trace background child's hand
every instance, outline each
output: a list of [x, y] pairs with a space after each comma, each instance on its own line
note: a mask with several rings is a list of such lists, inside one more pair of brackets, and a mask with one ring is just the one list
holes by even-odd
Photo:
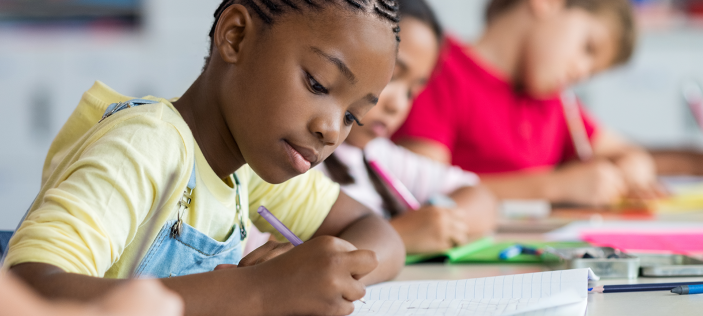
[[617, 166], [606, 160], [597, 160], [584, 163], [576, 163], [570, 164], [559, 169], [554, 173], [553, 190], [560, 192], [556, 200], [559, 202], [566, 202], [597, 206], [607, 206], [615, 203], [628, 192], [628, 187], [621, 171]]
[[649, 155], [640, 154], [638, 151], [630, 154], [624, 155], [616, 160], [615, 163], [622, 173], [629, 188], [628, 197], [643, 200], [650, 200], [664, 197], [666, 195], [664, 191], [658, 183], [656, 169], [654, 161]]
[[468, 226], [462, 215], [463, 211], [433, 206], [424, 206], [416, 211], [409, 211], [392, 219], [390, 223], [400, 235], [405, 245], [407, 253], [429, 253], [445, 251], [455, 246], [466, 243], [470, 239]]
[[334, 237], [322, 236], [310, 240], [270, 260], [250, 268], [260, 289], [252, 289], [253, 292], [264, 293], [264, 301], [262, 305], [264, 315], [348, 315], [355, 309], [352, 303], [365, 295], [365, 286], [359, 279], [371, 272], [377, 267], [378, 261], [374, 252], [367, 250], [359, 250], [347, 241]]
[[97, 312], [92, 315], [119, 316], [179, 316], [184, 314], [184, 304], [180, 296], [169, 290], [165, 287], [157, 280], [134, 280], [122, 285], [110, 293], [97, 303]]

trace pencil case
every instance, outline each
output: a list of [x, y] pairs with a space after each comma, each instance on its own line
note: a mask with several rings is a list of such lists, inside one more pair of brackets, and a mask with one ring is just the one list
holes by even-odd
[[576, 248], [571, 248], [549, 249], [542, 254], [543, 261], [551, 268], [556, 270], [567, 269], [571, 269], [590, 268], [594, 273], [602, 278], [621, 278], [634, 279], [638, 277], [640, 266], [640, 258], [609, 247], [580, 247]]

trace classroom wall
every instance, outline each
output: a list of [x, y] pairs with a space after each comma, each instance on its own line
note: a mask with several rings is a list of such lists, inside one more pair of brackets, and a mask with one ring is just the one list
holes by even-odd
[[[221, 0], [144, 0], [146, 14], [143, 27], [139, 31], [62, 29], [52, 30], [0, 25], [0, 132], [4, 144], [0, 152], [0, 229], [13, 229], [39, 189], [42, 165], [50, 143], [86, 89], [96, 80], [101, 80], [121, 92], [133, 96], [152, 94], [164, 97], [178, 97], [199, 74], [207, 48], [207, 35], [212, 19], [211, 15]], [[602, 75], [579, 87], [580, 94], [595, 114], [608, 126], [643, 144], [659, 146], [684, 143], [703, 144], [703, 139], [690, 120], [678, 95], [678, 90], [684, 78], [693, 77], [703, 81], [703, 64], [697, 61], [703, 54], [703, 31], [699, 28], [681, 27], [657, 32], [645, 32], [634, 60], [630, 65]], [[475, 39], [481, 32], [484, 0], [428, 0], [435, 7], [450, 32], [469, 41]]]

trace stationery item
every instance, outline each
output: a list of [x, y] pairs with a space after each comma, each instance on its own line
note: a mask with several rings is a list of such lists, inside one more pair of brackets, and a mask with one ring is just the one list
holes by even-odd
[[638, 284], [609, 285], [595, 287], [593, 288], [589, 288], [589, 292], [600, 293], [610, 293], [631, 292], [654, 291], [670, 291], [675, 288], [679, 286], [686, 285], [703, 285], [703, 282], [681, 282], [677, 283], [660, 283]]
[[365, 297], [367, 305], [355, 304], [355, 311], [351, 314], [356, 316], [397, 315], [513, 315], [531, 312], [531, 315], [584, 315], [586, 310], [588, 279], [598, 279], [589, 269], [578, 269], [472, 279], [445, 281], [390, 282], [368, 287]]
[[435, 206], [447, 208], [456, 208], [457, 206], [456, 202], [451, 198], [445, 195], [434, 195], [428, 200], [428, 204]]
[[551, 268], [560, 269], [567, 269], [590, 268], [602, 278], [623, 278], [634, 279], [638, 277], [640, 270], [640, 259], [609, 247], [579, 247], [555, 249], [551, 249], [541, 257]]
[[260, 215], [280, 233], [290, 242], [296, 247], [304, 242], [297, 236], [288, 228], [265, 207], [264, 206], [260, 206], [257, 211]]
[[687, 254], [703, 253], [703, 231], [672, 231], [650, 232], [601, 231], [599, 232], [585, 232], [582, 236], [583, 240], [596, 245], [615, 248], [627, 252]]
[[647, 277], [671, 277], [694, 276], [703, 276], [703, 261], [693, 257], [677, 254], [662, 254], [640, 253], [629, 253], [639, 258], [640, 257], [641, 275]]
[[[522, 252], [513, 257], [504, 260], [500, 258], [500, 253], [517, 243], [516, 241], [509, 241], [495, 242], [492, 237], [487, 237], [460, 247], [454, 248], [446, 252], [437, 254], [409, 255], [406, 258], [406, 264], [411, 264], [421, 262], [447, 262], [451, 264], [476, 263], [544, 263], [542, 256]], [[582, 242], [557, 242], [525, 241], [518, 241], [523, 248], [538, 249], [556, 248], [554, 249], [584, 247], [590, 245]]]
[[427, 254], [411, 254], [406, 256], [405, 264], [410, 264], [424, 262], [444, 262], [446, 261], [453, 262], [482, 249], [492, 246], [494, 242], [492, 237], [485, 237], [462, 246], [451, 249], [443, 253]]
[[671, 293], [680, 294], [678, 295], [697, 294], [703, 294], [703, 285], [682, 285], [684, 286], [679, 286], [671, 290]]
[[375, 161], [369, 161], [369, 165], [373, 170], [385, 183], [402, 201], [407, 207], [413, 210], [416, 210], [420, 208], [421, 204], [403, 184], [396, 178], [391, 175], [388, 171]]
[[558, 241], [580, 241], [584, 234], [612, 232], [631, 233], [650, 233], [691, 232], [703, 232], [703, 222], [689, 221], [617, 221], [581, 221], [573, 222], [561, 228], [551, 231], [544, 236], [547, 240]]
[[499, 259], [504, 260], [510, 259], [522, 253], [523, 249], [524, 248], [520, 245], [515, 244], [509, 247], [500, 252], [499, 257]]
[[573, 91], [567, 90], [562, 93], [561, 98], [563, 108], [566, 120], [578, 158], [582, 161], [589, 161], [593, 156], [593, 150], [585, 128], [582, 116], [579, 107], [576, 95]]
[[551, 212], [551, 204], [546, 200], [534, 199], [536, 200], [504, 200], [501, 202], [499, 207], [501, 215], [507, 218], [537, 218], [535, 219], [545, 218], [549, 216]]
[[656, 200], [649, 203], [649, 207], [657, 213], [677, 213], [703, 210], [703, 177], [689, 176], [671, 176], [669, 177], [660, 177], [659, 180], [670, 194], [667, 198]]
[[[176, 174], [174, 171], [169, 177], [167, 183], [167, 190], [164, 190], [160, 198], [159, 203], [152, 218], [152, 219], [147, 228], [145, 236], [151, 236], [160, 228], [156, 224], [161, 215], [164, 211], [165, 207], [164, 208], [165, 203], [168, 199], [169, 192], [172, 192], [173, 187], [176, 183]], [[135, 274], [141, 260], [140, 255], [144, 253], [148, 244], [154, 241], [146, 237], [142, 239], [142, 240], [138, 248], [138, 252], [135, 252], [138, 254], [135, 259], [131, 264], [128, 275], [129, 278], [133, 278]]]
[[703, 92], [699, 84], [695, 80], [690, 80], [684, 84], [682, 90], [682, 94], [687, 105], [699, 128], [703, 131]]

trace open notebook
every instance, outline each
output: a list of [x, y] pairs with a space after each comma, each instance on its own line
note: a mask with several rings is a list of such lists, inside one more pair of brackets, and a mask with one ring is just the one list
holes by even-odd
[[417, 315], [438, 316], [471, 315], [489, 316], [496, 315], [538, 315], [581, 316], [585, 315], [588, 291], [588, 279], [598, 279], [589, 268], [568, 270], [451, 281], [388, 282], [369, 287], [365, 296], [366, 304], [355, 302], [355, 310], [352, 315], [360, 316], [375, 315]]

